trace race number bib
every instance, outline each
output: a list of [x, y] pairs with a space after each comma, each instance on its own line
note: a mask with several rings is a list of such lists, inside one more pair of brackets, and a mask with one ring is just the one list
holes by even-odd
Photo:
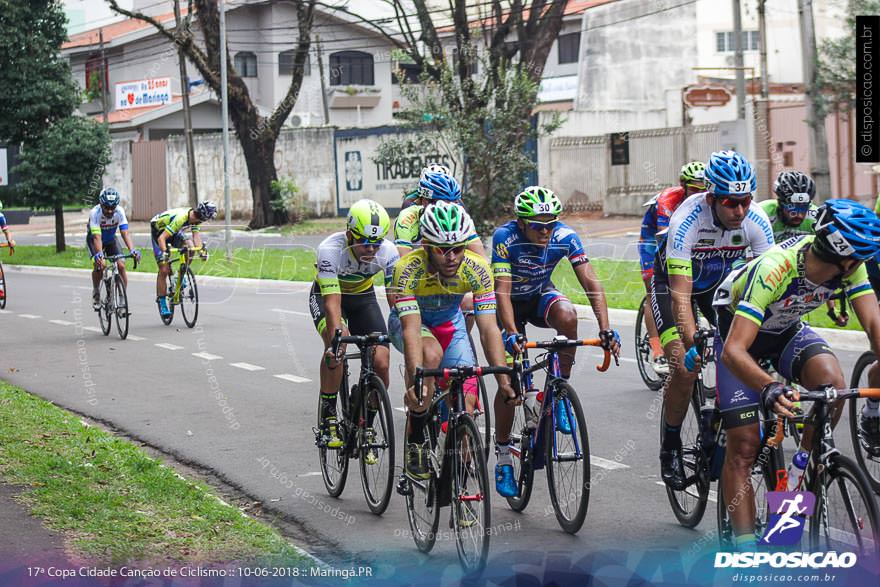
[[837, 254], [841, 256], [849, 256], [855, 253], [854, 249], [839, 232], [830, 232], [826, 238], [828, 242], [834, 249]]
[[751, 181], [728, 181], [728, 193], [733, 194], [747, 194], [751, 192], [750, 185]]
[[549, 203], [540, 202], [533, 204], [533, 212], [537, 215], [544, 214], [548, 214], [552, 213], [552, 207]]

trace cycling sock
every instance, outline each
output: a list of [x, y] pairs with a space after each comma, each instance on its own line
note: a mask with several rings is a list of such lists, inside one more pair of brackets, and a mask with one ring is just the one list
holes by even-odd
[[868, 417], [880, 417], [880, 400], [876, 399], [868, 399], [865, 405], [862, 409], [862, 414]]
[[408, 442], [421, 444], [425, 442], [424, 429], [426, 418], [426, 413], [418, 414], [410, 411], [409, 416], [409, 427]]
[[664, 355], [664, 353], [659, 337], [650, 337], [649, 341], [652, 352], [653, 357], [656, 358]]
[[741, 552], [756, 551], [757, 543], [754, 532], [736, 536], [734, 541], [736, 549]]
[[337, 417], [336, 406], [337, 394], [333, 393], [329, 394], [321, 393], [321, 412], [320, 416], [322, 421], [328, 417]]
[[677, 426], [672, 426], [665, 422], [664, 423], [664, 432], [662, 444], [662, 448], [665, 450], [671, 450], [681, 448], [681, 436], [680, 438], [681, 425]]
[[510, 441], [505, 443], [501, 443], [496, 441], [495, 446], [496, 453], [497, 459], [497, 464], [502, 466], [507, 465], [512, 465], [512, 459], [510, 455]]

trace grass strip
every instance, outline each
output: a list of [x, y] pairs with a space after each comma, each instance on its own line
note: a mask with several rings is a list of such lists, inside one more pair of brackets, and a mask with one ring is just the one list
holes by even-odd
[[[290, 249], [260, 248], [249, 249], [235, 249], [232, 261], [226, 261], [223, 251], [215, 249], [206, 264], [199, 261], [194, 262], [194, 271], [199, 274], [220, 276], [297, 281], [311, 281], [315, 275], [315, 252], [312, 248]], [[638, 261], [592, 258], [591, 263], [605, 289], [610, 308], [636, 310], [645, 293]], [[69, 248], [65, 253], [57, 254], [51, 246], [27, 245], [16, 247], [14, 256], [3, 255], [0, 259], [3, 263], [29, 265], [89, 268], [91, 263], [85, 248]], [[553, 273], [553, 283], [575, 303], [587, 304], [588, 300], [580, 286], [569, 263], [561, 261]], [[814, 327], [837, 328], [827, 316], [823, 306], [807, 316], [806, 321]], [[158, 270], [150, 252], [146, 251], [138, 271], [154, 273]], [[850, 322], [845, 329], [859, 331], [863, 330], [852, 312]]]
[[65, 533], [75, 550], [88, 559], [113, 564], [156, 561], [275, 563], [311, 565], [312, 561], [298, 552], [274, 529], [242, 514], [238, 509], [220, 502], [205, 484], [186, 480], [134, 444], [95, 427], [86, 425], [76, 416], [15, 386], [0, 381], [0, 480], [6, 483], [26, 486], [21, 499], [48, 527]]

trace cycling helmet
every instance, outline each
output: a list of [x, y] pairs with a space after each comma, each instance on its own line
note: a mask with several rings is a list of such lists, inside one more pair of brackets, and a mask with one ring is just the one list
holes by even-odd
[[557, 216], [562, 212], [562, 203], [553, 191], [540, 186], [529, 186], [516, 196], [514, 204], [516, 215], [521, 218], [529, 218], [545, 214]]
[[439, 200], [428, 205], [423, 212], [420, 219], [420, 232], [424, 242], [441, 245], [457, 245], [465, 243], [474, 232], [474, 225], [469, 215], [460, 204]]
[[441, 172], [434, 172], [430, 171], [424, 174], [419, 182], [419, 192], [421, 197], [431, 200], [461, 201], [461, 188], [456, 179]]
[[685, 183], [694, 182], [705, 182], [705, 163], [698, 161], [692, 161], [681, 167], [680, 174], [680, 181]]
[[798, 171], [783, 171], [777, 176], [773, 188], [779, 202], [783, 204], [807, 204], [812, 201], [815, 195], [815, 182], [807, 175]]
[[347, 227], [356, 237], [377, 240], [384, 238], [389, 231], [391, 223], [387, 211], [375, 201], [367, 199], [361, 199], [353, 204], [349, 209], [347, 220]]
[[117, 206], [120, 202], [120, 195], [117, 190], [111, 187], [106, 187], [100, 192], [99, 199], [99, 203], [104, 206], [113, 207]]
[[821, 259], [833, 262], [842, 258], [851, 258], [861, 260], [867, 260], [880, 256], [880, 220], [875, 213], [860, 203], [846, 199], [833, 199], [828, 201], [819, 209], [815, 226], [816, 237], [813, 242], [813, 250]]
[[414, 205], [420, 196], [418, 189], [404, 194], [401, 205], [401, 210], [408, 208], [410, 206]]
[[739, 153], [731, 150], [727, 150], [712, 153], [705, 171], [705, 179], [712, 185], [711, 190], [716, 195], [746, 196], [756, 191], [757, 185], [755, 174], [753, 169], [749, 162]]
[[420, 181], [425, 179], [427, 173], [440, 173], [447, 176], [452, 177], [452, 173], [450, 172], [449, 168], [441, 164], [437, 163], [430, 163], [422, 169], [420, 176]]
[[204, 220], [208, 220], [212, 219], [216, 216], [217, 212], [217, 205], [210, 201], [203, 201], [198, 204], [195, 210], [200, 219]]

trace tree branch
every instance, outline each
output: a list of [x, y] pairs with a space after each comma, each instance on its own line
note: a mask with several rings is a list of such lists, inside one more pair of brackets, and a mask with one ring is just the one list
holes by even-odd
[[294, 56], [293, 73], [291, 84], [284, 98], [276, 108], [269, 120], [269, 124], [271, 131], [276, 138], [279, 134], [282, 126], [289, 116], [298, 97], [304, 76], [304, 65], [309, 53], [311, 41], [311, 32], [313, 24], [314, 10], [316, 0], [309, 0], [306, 2], [300, 1], [296, 3], [297, 13], [297, 22], [299, 38]]

